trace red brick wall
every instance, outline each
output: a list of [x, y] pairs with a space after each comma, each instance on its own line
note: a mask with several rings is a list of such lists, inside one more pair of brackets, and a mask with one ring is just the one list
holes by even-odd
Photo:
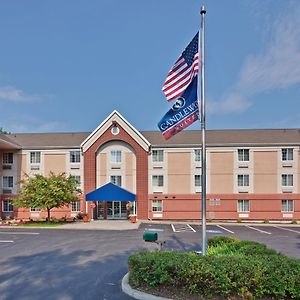
[[[90, 147], [84, 154], [84, 193], [86, 194], [92, 191], [96, 188], [96, 153], [97, 149], [107, 142], [112, 141], [122, 141], [127, 143], [135, 150], [136, 158], [136, 189], [137, 213], [139, 219], [147, 219], [148, 203], [148, 152], [143, 149], [122, 127], [118, 124], [120, 131], [118, 135], [114, 136], [111, 132], [112, 126], [105, 131]], [[91, 208], [89, 203], [88, 208], [89, 215], [91, 216]]]

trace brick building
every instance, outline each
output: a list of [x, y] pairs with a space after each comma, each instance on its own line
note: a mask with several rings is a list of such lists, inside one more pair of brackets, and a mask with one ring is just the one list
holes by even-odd
[[[51, 171], [55, 173], [64, 172], [75, 177], [83, 192], [78, 201], [69, 206], [52, 211], [57, 218], [75, 216], [80, 212], [87, 212], [96, 219], [119, 219], [126, 218], [126, 202], [114, 201], [97, 202], [93, 205], [85, 200], [85, 195], [108, 182], [112, 182], [135, 194], [136, 200], [132, 209], [136, 211], [139, 219], [199, 220], [201, 216], [201, 132], [184, 130], [166, 142], [159, 131], [138, 131], [123, 117], [115, 110], [92, 132], [68, 133], [0, 134], [0, 185], [1, 217], [34, 218], [45, 217], [47, 212], [36, 209], [19, 209], [13, 206], [13, 199], [17, 195], [20, 181], [24, 176], [39, 173], [47, 176]], [[219, 220], [300, 220], [300, 129], [264, 129], [259, 130], [207, 130], [207, 218]]]

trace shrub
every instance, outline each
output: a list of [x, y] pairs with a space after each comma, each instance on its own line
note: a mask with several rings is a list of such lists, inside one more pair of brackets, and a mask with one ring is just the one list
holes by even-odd
[[132, 286], [152, 289], [158, 287], [167, 287], [172, 289], [176, 288], [187, 293], [194, 294], [200, 297], [208, 298], [213, 296], [226, 298], [235, 297], [239, 297], [245, 299], [254, 299], [257, 297], [264, 297], [278, 299], [300, 299], [300, 260], [292, 259], [282, 255], [264, 245], [254, 242], [222, 237], [217, 237], [208, 241], [207, 256], [203, 257], [192, 253], [186, 253], [170, 251], [142, 252], [129, 256], [129, 279]]

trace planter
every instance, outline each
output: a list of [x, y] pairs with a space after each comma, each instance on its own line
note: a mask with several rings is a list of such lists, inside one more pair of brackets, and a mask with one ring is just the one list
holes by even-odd
[[83, 218], [83, 222], [86, 222], [84, 223], [89, 222], [89, 218], [88, 215], [84, 215]]
[[131, 215], [129, 216], [131, 223], [136, 223], [137, 221], [137, 215]]

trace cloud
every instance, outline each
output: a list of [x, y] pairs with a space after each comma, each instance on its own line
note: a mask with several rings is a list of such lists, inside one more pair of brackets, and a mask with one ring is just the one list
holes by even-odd
[[248, 55], [245, 60], [240, 70], [238, 80], [218, 102], [213, 101], [210, 108], [212, 113], [236, 113], [246, 111], [253, 103], [254, 96], [260, 93], [273, 91], [277, 89], [285, 89], [300, 83], [300, 5], [294, 5], [293, 7], [289, 6], [288, 12], [283, 14], [272, 23], [268, 29], [270, 36], [266, 45], [260, 53]]
[[14, 87], [10, 86], [2, 86], [4, 87], [0, 87], [0, 99], [12, 102], [21, 103], [19, 102], [24, 102], [35, 101], [40, 99], [40, 97], [36, 95], [31, 95], [27, 94], [23, 91]]

